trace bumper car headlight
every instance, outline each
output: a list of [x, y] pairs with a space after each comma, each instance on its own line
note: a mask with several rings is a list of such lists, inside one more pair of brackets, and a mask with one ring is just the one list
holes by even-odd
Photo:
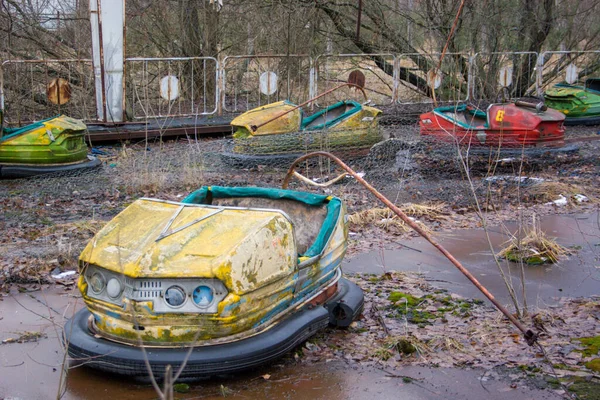
[[209, 306], [213, 301], [214, 297], [213, 290], [209, 287], [204, 285], [200, 285], [194, 289], [192, 294], [192, 298], [195, 304], [200, 307], [204, 308]]
[[183, 305], [185, 301], [186, 297], [186, 293], [181, 287], [177, 286], [171, 286], [165, 291], [164, 298], [167, 304], [172, 307], [177, 308]]
[[104, 289], [105, 285], [105, 280], [104, 276], [100, 273], [96, 271], [91, 277], [89, 281], [89, 286], [92, 292], [96, 294], [100, 294]]
[[114, 299], [118, 298], [121, 294], [123, 290], [123, 287], [121, 283], [118, 279], [113, 277], [114, 278], [109, 279], [108, 284], [107, 282], [106, 289], [107, 293], [110, 298]]

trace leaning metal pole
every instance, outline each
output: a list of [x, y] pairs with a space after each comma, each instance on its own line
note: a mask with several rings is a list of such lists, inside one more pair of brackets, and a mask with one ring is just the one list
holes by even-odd
[[290, 167], [282, 185], [282, 188], [286, 189], [292, 176], [300, 175], [295, 170], [296, 166], [307, 159], [317, 156], [322, 156], [331, 159], [350, 175], [354, 178], [397, 215], [407, 224], [435, 247], [481, 291], [495, 306], [501, 312], [522, 332], [527, 343], [531, 346], [535, 344], [538, 338], [538, 334], [527, 328], [499, 302], [458, 260], [431, 236], [412, 220], [399, 208], [379, 192], [359, 175], [338, 158], [330, 153], [320, 151], [307, 154], [296, 159]]

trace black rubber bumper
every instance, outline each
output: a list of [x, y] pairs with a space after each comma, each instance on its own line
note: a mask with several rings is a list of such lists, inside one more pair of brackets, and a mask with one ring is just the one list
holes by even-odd
[[498, 148], [482, 148], [474, 147], [469, 150], [470, 155], [482, 156], [481, 155], [487, 156], [492, 155], [495, 157], [507, 158], [511, 157], [515, 158], [522, 157], [534, 158], [561, 155], [572, 155], [577, 154], [580, 147], [574, 144], [569, 144], [561, 147], [548, 147], [502, 148], [498, 151]]
[[600, 116], [594, 116], [590, 117], [586, 117], [572, 118], [567, 117], [565, 120], [564, 125], [566, 126], [587, 125], [600, 125]]
[[[326, 306], [306, 307], [288, 317], [275, 326], [260, 334], [246, 339], [224, 344], [196, 347], [191, 352], [181, 377], [187, 380], [242, 371], [275, 360], [302, 343], [329, 324], [333, 320], [335, 325], [336, 316], [330, 317], [330, 310], [341, 304], [350, 306], [344, 311], [357, 318], [363, 308], [363, 292], [357, 285], [342, 278], [338, 285], [338, 291]], [[142, 379], [148, 376], [143, 351], [137, 347], [118, 343], [95, 336], [88, 330], [88, 320], [90, 313], [86, 308], [78, 312], [65, 326], [65, 340], [68, 344], [68, 352], [71, 357], [86, 365], [100, 370]], [[181, 366], [190, 348], [147, 348], [146, 354], [154, 376], [158, 379], [163, 378], [166, 367], [170, 365], [176, 370]]]
[[41, 166], [31, 165], [0, 165], [0, 177], [10, 179], [25, 178], [38, 175], [45, 174], [69, 172], [76, 171], [82, 169], [95, 168], [101, 165], [101, 161], [95, 157], [91, 156], [87, 156], [87, 159], [80, 163], [64, 165], [45, 165]]

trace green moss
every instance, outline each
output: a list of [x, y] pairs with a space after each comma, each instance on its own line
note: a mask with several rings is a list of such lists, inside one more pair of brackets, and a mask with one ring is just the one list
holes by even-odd
[[526, 264], [531, 265], [540, 265], [546, 263], [552, 263], [553, 261], [548, 257], [538, 255], [534, 255], [526, 256], [518, 251], [513, 251], [515, 252], [510, 252], [506, 254], [506, 259], [512, 262], [518, 263], [522, 261]]
[[590, 357], [595, 356], [599, 353], [600, 349], [600, 336], [593, 337], [586, 337], [573, 339], [573, 341], [579, 341], [585, 348], [581, 351], [584, 357]]
[[190, 389], [190, 387], [188, 384], [182, 383], [178, 383], [173, 385], [173, 389], [175, 392], [182, 393], [188, 393]]
[[586, 363], [585, 362], [585, 367], [591, 370], [596, 372], [600, 372], [600, 358], [596, 358], [592, 360]]
[[405, 293], [399, 292], [391, 292], [387, 299], [394, 304], [400, 302], [399, 306], [403, 306], [407, 305], [409, 307], [414, 307], [418, 305], [421, 301], [421, 299]]
[[408, 313], [407, 314], [407, 320], [412, 323], [417, 324], [425, 324], [430, 322], [428, 321], [435, 320], [438, 316], [430, 312], [413, 310]]
[[547, 382], [549, 387], [553, 389], [559, 389], [561, 386], [560, 381], [557, 379], [553, 377], [546, 377], [546, 382]]
[[600, 400], [600, 384], [596, 382], [592, 381], [588, 381], [587, 379], [580, 377], [573, 377], [573, 382], [568, 388], [569, 390], [577, 395], [579, 399], [586, 400]]
[[402, 354], [409, 355], [414, 353], [417, 351], [415, 346], [410, 342], [408, 340], [402, 339], [397, 342], [396, 347]]

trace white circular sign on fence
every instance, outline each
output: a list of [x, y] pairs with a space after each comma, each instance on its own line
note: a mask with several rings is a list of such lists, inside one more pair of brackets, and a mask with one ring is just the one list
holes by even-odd
[[177, 77], [171, 75], [167, 75], [161, 79], [160, 84], [160, 94], [162, 98], [169, 101], [173, 101], [179, 97], [179, 81]]
[[259, 79], [260, 83], [260, 90], [262, 94], [269, 95], [273, 95], [277, 90], [277, 83], [278, 79], [277, 74], [271, 71], [269, 71], [261, 74]]
[[572, 63], [566, 67], [565, 74], [565, 79], [567, 83], [572, 84], [577, 82], [578, 78], [578, 70], [577, 66]]
[[512, 85], [513, 67], [512, 65], [508, 66], [505, 66], [500, 68], [498, 79], [499, 85], [502, 87], [509, 87]]
[[430, 69], [427, 73], [427, 82], [429, 86], [429, 87], [433, 87], [433, 89], [437, 89], [441, 86], [442, 78], [442, 74], [436, 69]]

